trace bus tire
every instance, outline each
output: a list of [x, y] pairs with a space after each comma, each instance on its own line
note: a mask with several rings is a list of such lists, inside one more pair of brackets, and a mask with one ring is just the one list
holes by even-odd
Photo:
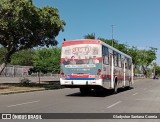
[[117, 79], [116, 77], [114, 85], [114, 94], [116, 94], [118, 90]]
[[91, 89], [89, 88], [80, 88], [80, 90], [81, 94], [85, 94], [83, 95], [90, 94], [91, 93]]
[[132, 82], [130, 77], [129, 82], [128, 90], [129, 89], [133, 88], [132, 87]]

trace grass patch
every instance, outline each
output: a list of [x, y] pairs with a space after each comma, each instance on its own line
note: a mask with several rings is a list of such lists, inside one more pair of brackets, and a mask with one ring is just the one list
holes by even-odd
[[62, 88], [58, 82], [53, 82], [55, 83], [46, 83], [48, 84], [44, 83], [46, 84], [42, 83], [41, 84], [35, 83], [26, 83], [28, 84], [24, 83], [6, 83], [0, 84], [0, 94], [5, 94], [16, 93], [31, 92], [36, 91], [47, 90], [60, 89]]

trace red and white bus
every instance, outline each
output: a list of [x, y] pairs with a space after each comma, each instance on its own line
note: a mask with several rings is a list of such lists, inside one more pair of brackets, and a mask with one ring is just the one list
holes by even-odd
[[132, 85], [133, 81], [133, 73], [132, 58], [128, 55], [112, 47], [100, 40], [90, 39], [80, 39], [78, 40], [68, 40], [64, 41], [62, 45], [61, 58], [61, 71], [60, 84], [65, 87], [70, 88], [80, 88], [81, 93], [85, 93], [89, 92], [93, 89], [103, 88], [110, 89], [114, 89], [115, 93], [119, 87], [123, 87]]

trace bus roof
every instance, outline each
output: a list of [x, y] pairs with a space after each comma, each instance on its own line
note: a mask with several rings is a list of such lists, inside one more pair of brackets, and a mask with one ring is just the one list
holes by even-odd
[[67, 40], [62, 43], [62, 46], [68, 46], [80, 44], [100, 44], [106, 46], [111, 49], [117, 52], [118, 53], [122, 54], [123, 55], [128, 58], [132, 59], [131, 56], [130, 56], [126, 54], [111, 46], [100, 40], [96, 39], [77, 39], [75, 40]]
[[67, 40], [62, 43], [62, 46], [67, 46], [81, 44], [100, 44], [101, 41], [100, 40], [90, 39], [78, 39], [74, 40]]

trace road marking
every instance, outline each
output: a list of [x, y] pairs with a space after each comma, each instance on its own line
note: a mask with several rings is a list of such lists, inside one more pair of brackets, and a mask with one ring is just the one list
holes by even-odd
[[141, 101], [147, 101], [147, 99], [136, 99], [134, 100]]
[[107, 107], [107, 108], [111, 108], [122, 102], [123, 101], [119, 101], [115, 103]]
[[149, 90], [149, 92], [154, 92], [152, 93], [160, 92], [160, 90]]
[[39, 102], [39, 99], [38, 101], [34, 101], [23, 103], [11, 105], [7, 106], [8, 107], [13, 107], [23, 105], [34, 103]]
[[133, 96], [137, 95], [139, 93], [134, 93]]

